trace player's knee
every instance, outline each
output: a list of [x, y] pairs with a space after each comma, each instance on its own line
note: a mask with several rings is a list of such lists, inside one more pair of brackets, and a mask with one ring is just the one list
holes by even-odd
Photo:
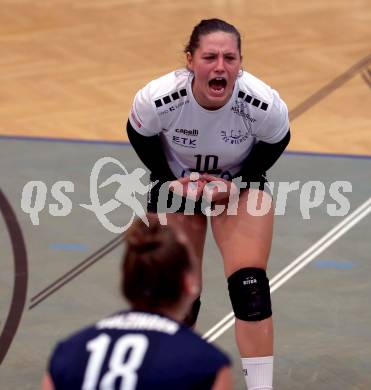
[[228, 279], [228, 286], [230, 298], [236, 318], [246, 321], [260, 321], [272, 316], [269, 282], [265, 270], [258, 268], [248, 268], [243, 268], [233, 273]]
[[195, 324], [197, 320], [198, 315], [200, 310], [201, 302], [200, 297], [198, 297], [193, 303], [189, 313], [188, 314], [183, 321], [185, 325], [186, 325], [189, 327], [193, 327]]

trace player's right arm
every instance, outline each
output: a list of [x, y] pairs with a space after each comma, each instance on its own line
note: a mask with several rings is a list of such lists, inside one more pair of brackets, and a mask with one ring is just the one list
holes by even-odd
[[128, 137], [131, 144], [139, 157], [144, 164], [151, 172], [154, 177], [162, 181], [170, 181], [176, 179], [169, 166], [161, 144], [160, 135], [162, 131], [162, 127], [158, 116], [153, 105], [152, 93], [150, 91], [150, 83], [136, 94], [129, 117], [126, 128]]
[[127, 134], [130, 142], [138, 156], [143, 163], [151, 172], [156, 179], [160, 179], [162, 181], [171, 181], [176, 179], [168, 164], [158, 135], [150, 136], [143, 136], [135, 129], [129, 121], [127, 123]]
[[225, 366], [220, 369], [217, 374], [215, 381], [211, 390], [232, 390], [232, 379], [231, 370], [229, 366]]

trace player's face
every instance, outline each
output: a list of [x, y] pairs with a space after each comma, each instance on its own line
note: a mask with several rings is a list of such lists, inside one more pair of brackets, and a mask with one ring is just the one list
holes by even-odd
[[188, 68], [194, 72], [194, 79], [192, 89], [194, 95], [198, 103], [205, 108], [210, 109], [217, 109], [226, 104], [233, 92], [234, 84], [241, 66], [241, 57], [238, 48], [237, 39], [234, 34], [218, 31], [200, 37], [199, 47], [195, 51], [193, 56], [187, 52], [187, 62]]

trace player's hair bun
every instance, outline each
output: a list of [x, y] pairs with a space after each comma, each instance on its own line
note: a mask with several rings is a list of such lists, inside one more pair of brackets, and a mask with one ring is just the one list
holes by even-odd
[[123, 275], [121, 287], [123, 295], [128, 299], [135, 308], [142, 310], [152, 310], [157, 307], [172, 305], [178, 302], [183, 293], [184, 285], [182, 281], [184, 273], [190, 270], [192, 266], [187, 248], [179, 239], [172, 227], [161, 225], [156, 215], [147, 214], [149, 227], [141, 220], [137, 219], [125, 234], [125, 240], [127, 244], [127, 249], [123, 259]]
[[153, 217], [149, 217], [149, 227], [142, 220], [137, 220], [134, 224], [128, 231], [125, 239], [130, 249], [140, 253], [156, 249], [164, 242], [164, 231], [160, 229], [161, 225], [157, 219]]

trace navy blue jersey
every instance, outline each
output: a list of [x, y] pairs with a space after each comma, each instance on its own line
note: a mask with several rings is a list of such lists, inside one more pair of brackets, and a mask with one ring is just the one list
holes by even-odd
[[49, 363], [49, 371], [56, 389], [73, 390], [77, 389], [88, 390], [153, 390], [157, 389], [166, 390], [206, 390], [212, 387], [219, 369], [230, 364], [228, 357], [186, 327], [164, 316], [136, 311], [125, 311], [113, 315], [100, 321], [94, 325], [84, 329], [57, 344]]

